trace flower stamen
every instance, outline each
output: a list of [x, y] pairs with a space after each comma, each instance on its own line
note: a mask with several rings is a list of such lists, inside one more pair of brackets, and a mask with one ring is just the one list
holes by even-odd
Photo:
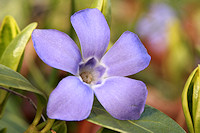
[[89, 84], [93, 81], [93, 77], [91, 73], [86, 71], [87, 72], [82, 72], [80, 75], [83, 81], [84, 82], [88, 84]]

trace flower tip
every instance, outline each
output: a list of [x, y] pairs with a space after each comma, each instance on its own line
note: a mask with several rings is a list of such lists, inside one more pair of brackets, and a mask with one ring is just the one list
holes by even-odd
[[87, 12], [94, 12], [101, 13], [102, 15], [101, 11], [100, 11], [96, 8], [88, 8], [81, 10], [74, 13], [70, 18], [71, 22], [73, 20], [75, 16], [79, 14], [83, 14], [86, 13], [87, 15]]

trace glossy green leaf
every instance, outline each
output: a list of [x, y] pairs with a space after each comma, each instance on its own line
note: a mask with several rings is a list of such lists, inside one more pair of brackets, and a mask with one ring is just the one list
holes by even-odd
[[[2, 26], [1, 24], [0, 35], [0, 60], [2, 56], [5, 51], [12, 41], [17, 35], [20, 31], [18, 26], [16, 22], [12, 16], [6, 16], [3, 21]], [[6, 103], [8, 96], [6, 91], [2, 90], [0, 90], [0, 119], [2, 116], [3, 112], [5, 108]]]
[[[11, 41], [4, 51], [0, 59], [0, 64], [2, 64], [16, 71], [18, 68], [19, 64], [21, 60], [21, 58], [24, 52], [25, 47], [31, 35], [32, 31], [36, 28], [37, 24], [38, 23], [33, 23], [29, 25], [20, 33]], [[6, 101], [7, 96], [8, 96], [6, 91], [2, 90], [0, 90], [1, 97], [0, 100], [0, 114], [2, 113], [2, 109], [4, 108]]]
[[43, 96], [44, 98], [45, 96], [41, 91], [36, 88], [25, 78], [17, 72], [16, 72], [13, 70], [5, 66], [0, 64], [0, 86], [5, 86], [14, 88], [27, 91], [31, 92], [36, 93]]
[[29, 25], [23, 30], [23, 31], [16, 36], [5, 50], [0, 60], [0, 64], [2, 64], [16, 71], [18, 67], [19, 63], [24, 51], [25, 47], [28, 42], [29, 39], [31, 35], [33, 30], [36, 28], [37, 24], [38, 23], [33, 23]]
[[0, 59], [3, 53], [6, 48], [10, 43], [17, 35], [20, 31], [18, 26], [15, 20], [12, 16], [6, 16], [3, 21], [0, 29]]
[[125, 120], [127, 121], [118, 120], [114, 118], [108, 113], [103, 108], [95, 99], [95, 102], [91, 113], [88, 119], [88, 121], [92, 122], [93, 123], [104, 127], [112, 130], [120, 132], [133, 133], [158, 133], [162, 131], [162, 133], [185, 133], [185, 131], [174, 121], [171, 118], [157, 110], [157, 109], [151, 107], [147, 105], [146, 104], [145, 109], [141, 116], [142, 117], [138, 120]]

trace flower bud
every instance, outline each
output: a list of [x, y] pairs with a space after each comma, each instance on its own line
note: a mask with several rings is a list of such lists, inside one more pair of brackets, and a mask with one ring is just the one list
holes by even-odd
[[189, 132], [192, 133], [199, 133], [200, 131], [200, 65], [198, 65], [198, 66], [191, 74], [186, 82], [184, 89], [182, 93], [182, 104], [185, 117]]

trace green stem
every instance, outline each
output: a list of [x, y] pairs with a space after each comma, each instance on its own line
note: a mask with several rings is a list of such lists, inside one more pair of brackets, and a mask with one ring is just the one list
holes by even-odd
[[44, 122], [43, 122], [39, 124], [36, 126], [38, 130], [40, 130], [44, 128], [47, 123], [47, 121], [46, 121]]
[[43, 108], [40, 103], [41, 102], [38, 102], [37, 111], [34, 119], [32, 123], [33, 126], [36, 126], [39, 122], [42, 116], [42, 118], [45, 122], [46, 121], [43, 115], [42, 114]]
[[10, 89], [5, 88], [1, 86], [0, 85], [0, 89], [3, 90], [4, 90], [10, 93], [18, 96], [22, 98], [27, 100], [34, 108], [36, 111], [37, 109], [36, 115], [32, 123], [29, 127], [25, 132], [25, 133], [29, 133], [29, 131], [36, 133], [37, 131], [36, 127], [35, 129], [36, 126], [39, 122], [42, 116], [43, 121], [47, 121], [46, 120], [42, 113], [43, 109], [43, 107], [41, 103], [39, 102], [41, 101], [38, 101], [38, 105], [36, 106], [34, 102], [33, 103], [32, 99], [22, 94]]
[[42, 129], [40, 133], [45, 133], [51, 130], [52, 125], [53, 126], [55, 119], [50, 119], [48, 118], [46, 126]]
[[35, 109], [37, 110], [37, 108], [35, 104], [32, 100], [33, 99], [31, 99], [28, 97], [24, 95], [22, 95], [22, 94], [10, 89], [5, 88], [1, 86], [0, 85], [0, 89], [4, 90], [11, 93], [16, 95], [27, 100], [34, 108]]

